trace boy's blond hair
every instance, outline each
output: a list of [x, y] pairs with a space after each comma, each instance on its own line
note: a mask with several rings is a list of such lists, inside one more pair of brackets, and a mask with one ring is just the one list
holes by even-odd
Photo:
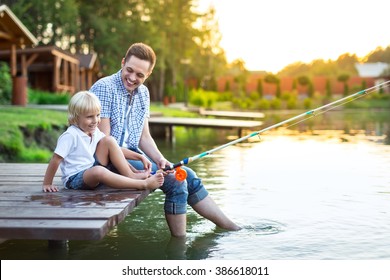
[[101, 108], [100, 102], [96, 95], [88, 91], [80, 91], [73, 96], [70, 101], [68, 107], [68, 121], [70, 125], [77, 125], [78, 118], [81, 114], [96, 113], [100, 112]]

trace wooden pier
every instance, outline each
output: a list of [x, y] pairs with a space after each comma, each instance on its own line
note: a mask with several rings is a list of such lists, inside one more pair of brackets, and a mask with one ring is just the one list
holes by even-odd
[[95, 190], [69, 190], [62, 187], [59, 171], [56, 175], [54, 183], [61, 188], [59, 192], [47, 193], [42, 192], [42, 183], [47, 164], [16, 164], [0, 163], [0, 239], [36, 239], [52, 241], [83, 240], [100, 240], [112, 229], [122, 221], [141, 201], [147, 197], [150, 191], [127, 190], [119, 190], [106, 187], [102, 187]]
[[238, 137], [242, 137], [242, 133], [244, 129], [254, 129], [259, 127], [262, 125], [262, 121], [246, 120], [220, 119], [204, 118], [189, 118], [167, 117], [150, 117], [149, 121], [152, 131], [155, 126], [160, 127], [166, 127], [166, 135], [172, 142], [174, 135], [173, 127], [177, 126], [192, 127], [202, 127], [220, 129], [237, 129]]
[[216, 111], [212, 110], [206, 110], [202, 109], [204, 110], [199, 110], [199, 114], [203, 116], [221, 117], [224, 118], [245, 119], [252, 120], [261, 119], [265, 117], [265, 114], [260, 112], [239, 111], [219, 111], [221, 110]]

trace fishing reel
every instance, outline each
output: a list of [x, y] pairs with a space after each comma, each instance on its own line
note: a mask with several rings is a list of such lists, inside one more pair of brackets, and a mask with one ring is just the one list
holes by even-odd
[[169, 167], [162, 169], [164, 170], [159, 170], [155, 172], [150, 173], [152, 174], [156, 174], [158, 172], [173, 170], [174, 170], [174, 175], [176, 180], [180, 181], [184, 181], [187, 177], [187, 173], [186, 170], [182, 169], [181, 166], [176, 166], [178, 167]]
[[187, 174], [186, 170], [182, 169], [179, 165], [179, 167], [175, 168], [175, 178], [179, 181], [183, 181], [187, 178]]

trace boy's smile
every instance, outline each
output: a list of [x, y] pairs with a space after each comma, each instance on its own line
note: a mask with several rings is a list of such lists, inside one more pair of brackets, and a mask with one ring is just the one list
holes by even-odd
[[80, 114], [78, 118], [77, 124], [80, 129], [87, 134], [87, 135], [92, 136], [98, 126], [98, 125], [100, 122], [100, 112], [96, 113], [92, 113]]

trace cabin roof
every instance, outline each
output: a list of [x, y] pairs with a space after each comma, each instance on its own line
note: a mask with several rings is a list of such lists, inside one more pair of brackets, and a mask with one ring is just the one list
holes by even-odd
[[19, 48], [23, 48], [27, 46], [32, 46], [37, 45], [38, 41], [25, 26], [6, 5], [1, 5], [0, 8], [0, 49], [7, 49], [11, 48], [11, 46], [16, 44]]

